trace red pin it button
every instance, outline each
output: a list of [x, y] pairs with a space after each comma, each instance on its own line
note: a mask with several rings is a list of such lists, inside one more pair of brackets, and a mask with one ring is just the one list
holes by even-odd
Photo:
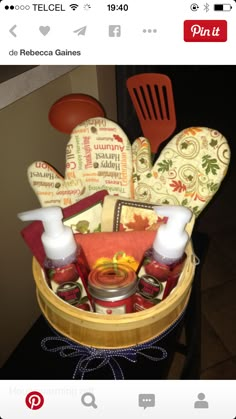
[[227, 21], [223, 20], [185, 20], [184, 23], [184, 42], [223, 42], [227, 41]]

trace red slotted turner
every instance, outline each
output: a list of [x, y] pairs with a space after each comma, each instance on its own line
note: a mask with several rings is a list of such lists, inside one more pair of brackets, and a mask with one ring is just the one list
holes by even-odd
[[176, 120], [175, 107], [171, 81], [169, 77], [163, 74], [155, 73], [145, 73], [132, 76], [127, 79], [126, 85], [140, 123], [144, 137], [148, 139], [150, 143], [152, 153], [156, 154], [160, 144], [170, 136], [174, 131], [176, 127]]

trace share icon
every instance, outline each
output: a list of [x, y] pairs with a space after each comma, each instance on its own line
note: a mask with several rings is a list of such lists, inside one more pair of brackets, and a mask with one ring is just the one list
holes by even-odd
[[77, 33], [78, 37], [80, 35], [85, 35], [87, 26], [83, 26], [85, 27], [82, 27], [72, 32]]

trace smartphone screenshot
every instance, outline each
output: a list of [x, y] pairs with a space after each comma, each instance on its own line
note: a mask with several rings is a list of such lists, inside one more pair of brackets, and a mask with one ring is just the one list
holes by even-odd
[[0, 0], [0, 92], [1, 164], [1, 229], [2, 233], [0, 310], [1, 338], [0, 361], [0, 419], [47, 418], [51, 414], [63, 419], [67, 415], [88, 418], [118, 418], [132, 414], [136, 417], [189, 418], [236, 419], [236, 406], [234, 394], [236, 375], [236, 293], [235, 236], [236, 232], [234, 186], [236, 181], [235, 162], [236, 33], [235, 28], [236, 2], [173, 0], [167, 2], [127, 0], [113, 3], [105, 0], [42, 2]]

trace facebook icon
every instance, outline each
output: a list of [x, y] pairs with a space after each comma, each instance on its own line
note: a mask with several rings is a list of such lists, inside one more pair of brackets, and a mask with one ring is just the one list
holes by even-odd
[[109, 25], [109, 37], [120, 37], [121, 35], [121, 26], [119, 25]]

